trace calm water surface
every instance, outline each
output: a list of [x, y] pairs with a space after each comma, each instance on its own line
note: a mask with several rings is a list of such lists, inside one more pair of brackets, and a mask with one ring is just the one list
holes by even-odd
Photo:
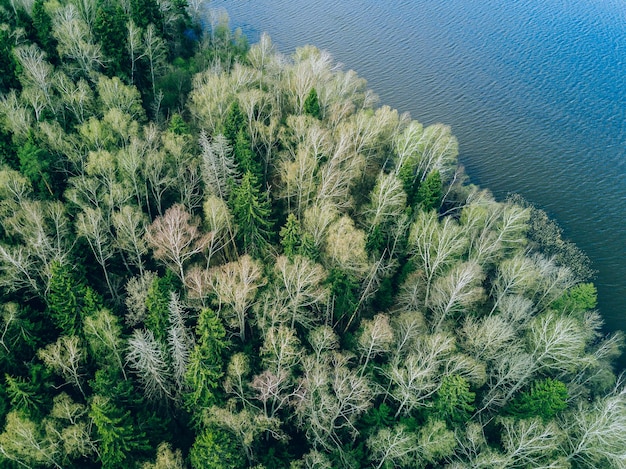
[[599, 305], [609, 329], [626, 329], [626, 146], [626, 2], [599, 0], [558, 1], [544, 0], [387, 0], [244, 0], [212, 1], [211, 8], [227, 8], [232, 26], [241, 27], [253, 43], [266, 30], [281, 51], [288, 54], [296, 47], [311, 43], [329, 51], [347, 69], [355, 69], [381, 98], [381, 103], [388, 104], [426, 124], [441, 122], [451, 125], [460, 143], [460, 158], [472, 181], [492, 190], [499, 199], [514, 191], [547, 211], [564, 228], [565, 234], [589, 255], [598, 274], [595, 281], [599, 291]]

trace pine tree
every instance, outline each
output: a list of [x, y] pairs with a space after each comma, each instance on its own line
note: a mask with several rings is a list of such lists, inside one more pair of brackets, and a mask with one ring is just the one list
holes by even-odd
[[89, 414], [95, 426], [99, 442], [99, 458], [104, 468], [133, 467], [128, 456], [137, 451], [145, 451], [149, 449], [145, 433], [133, 426], [129, 410], [125, 412], [118, 407], [109, 399], [99, 395], [95, 395], [92, 400]]
[[222, 354], [227, 345], [225, 329], [221, 321], [211, 309], [203, 309], [200, 313], [196, 330], [198, 341], [190, 356], [186, 379], [190, 390], [185, 397], [186, 403], [191, 412], [199, 408], [206, 408], [215, 403], [214, 393], [223, 374], [222, 369]]
[[304, 112], [305, 113], [317, 119], [321, 119], [322, 118], [318, 95], [316, 89], [312, 88], [305, 100], [303, 108]]
[[263, 179], [263, 170], [252, 149], [250, 139], [245, 129], [241, 128], [237, 133], [233, 149], [234, 158], [239, 168], [243, 173], [250, 172], [256, 179], [260, 183]]
[[171, 293], [176, 290], [176, 281], [174, 273], [168, 270], [164, 277], [157, 277], [153, 282], [148, 292], [146, 300], [147, 315], [145, 321], [146, 327], [151, 330], [157, 340], [164, 344], [167, 339], [167, 331], [169, 312], [169, 305], [171, 297]]
[[431, 172], [419, 186], [414, 196], [414, 203], [420, 205], [423, 210], [427, 211], [434, 210], [438, 210], [441, 203], [441, 199], [443, 194], [443, 188], [440, 173], [436, 170]]
[[44, 5], [44, 0], [36, 0], [33, 5], [31, 14], [33, 26], [35, 30], [38, 42], [46, 53], [49, 61], [54, 62], [58, 61], [58, 54], [56, 49], [57, 43], [52, 34], [52, 20], [46, 11]]
[[245, 119], [243, 114], [237, 101], [234, 101], [231, 106], [225, 120], [224, 125], [224, 129], [223, 134], [229, 141], [232, 146], [234, 146], [236, 142], [238, 133], [244, 128], [245, 123]]
[[81, 326], [81, 298], [85, 297], [86, 289], [84, 283], [78, 280], [72, 272], [69, 266], [63, 265], [57, 262], [53, 262], [51, 266], [51, 276], [47, 297], [46, 295], [47, 310], [54, 325], [64, 334], [70, 336], [75, 335], [79, 330]]
[[263, 252], [268, 245], [268, 241], [272, 232], [272, 224], [269, 219], [271, 211], [270, 203], [266, 194], [261, 193], [254, 176], [250, 172], [246, 172], [244, 175], [240, 185], [233, 190], [231, 196], [231, 209], [237, 228], [236, 236], [240, 247], [245, 253], [257, 255]]

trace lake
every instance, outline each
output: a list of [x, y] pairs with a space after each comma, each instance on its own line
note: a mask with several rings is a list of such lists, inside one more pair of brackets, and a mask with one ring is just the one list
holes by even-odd
[[380, 103], [390, 105], [427, 125], [440, 121], [451, 126], [460, 143], [460, 160], [473, 182], [492, 190], [499, 199], [514, 191], [547, 212], [563, 227], [565, 236], [584, 250], [592, 260], [599, 294], [599, 306], [609, 330], [626, 329], [626, 238], [623, 233], [626, 221], [626, 2], [605, 0], [556, 1], [466, 0], [340, 0], [244, 0], [212, 1], [210, 7], [227, 9], [233, 27], [241, 27], [252, 43], [266, 30], [280, 51], [288, 54], [300, 45], [313, 44], [330, 52], [345, 68], [357, 71], [380, 97]]

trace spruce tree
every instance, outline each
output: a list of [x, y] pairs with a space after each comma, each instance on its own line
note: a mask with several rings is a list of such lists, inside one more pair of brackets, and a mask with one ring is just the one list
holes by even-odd
[[321, 119], [321, 110], [318, 95], [316, 89], [312, 88], [309, 93], [304, 103], [303, 107], [304, 113], [312, 116], [317, 119]]
[[259, 255], [265, 250], [272, 232], [272, 224], [270, 220], [271, 207], [267, 195], [262, 193], [253, 174], [249, 171], [244, 174], [240, 185], [233, 190], [231, 196], [231, 209], [237, 228], [236, 237], [243, 252], [253, 255]]

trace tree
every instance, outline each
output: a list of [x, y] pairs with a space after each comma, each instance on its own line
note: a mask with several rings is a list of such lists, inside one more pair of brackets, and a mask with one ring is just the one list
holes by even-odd
[[470, 391], [470, 385], [464, 378], [458, 375], [447, 375], [442, 380], [441, 386], [433, 400], [433, 412], [436, 417], [453, 425], [461, 425], [467, 422], [475, 409], [472, 403], [475, 398], [475, 393]]
[[253, 175], [256, 182], [261, 183], [264, 178], [263, 170], [252, 148], [249, 136], [247, 132], [243, 127], [237, 133], [233, 147], [233, 153], [234, 159], [240, 171], [245, 174], [249, 172]]
[[236, 164], [232, 152], [232, 148], [225, 136], [218, 134], [210, 141], [205, 132], [201, 132], [199, 140], [202, 152], [201, 154], [202, 162], [201, 166], [205, 190], [209, 194], [219, 197], [224, 200], [228, 200], [233, 182], [236, 180]]
[[52, 156], [46, 151], [36, 146], [32, 140], [28, 140], [24, 145], [19, 148], [17, 154], [20, 165], [20, 172], [30, 180], [34, 192], [40, 196], [47, 199], [54, 197], [56, 190], [56, 184], [51, 173], [51, 164]]
[[[465, 250], [467, 245], [467, 240], [462, 229], [451, 218], [447, 217], [440, 223], [435, 212], [429, 212], [419, 211], [409, 233], [409, 251], [412, 255], [412, 259], [417, 266], [424, 271], [426, 282], [424, 304], [429, 304], [431, 285], [436, 276], [455, 262]], [[413, 309], [422, 306], [418, 303], [412, 305]]]
[[80, 329], [82, 320], [82, 299], [84, 296], [86, 288], [83, 282], [76, 278], [69, 266], [54, 262], [51, 267], [51, 276], [46, 300], [48, 311], [54, 325], [62, 332], [68, 336], [73, 336]]
[[403, 426], [399, 425], [389, 428], [380, 428], [377, 433], [369, 437], [367, 441], [367, 445], [371, 452], [370, 457], [372, 461], [377, 462], [376, 469], [391, 467], [402, 467], [407, 466], [414, 460], [416, 451], [417, 441], [416, 435], [410, 432]]
[[52, 20], [45, 8], [43, 0], [38, 0], [33, 3], [31, 16], [34, 28], [36, 32], [37, 39], [39, 43], [48, 56], [54, 61], [57, 57], [56, 49], [57, 45], [56, 41], [52, 35], [52, 31], [53, 27]]
[[443, 190], [441, 178], [439, 172], [436, 170], [428, 174], [426, 178], [419, 186], [414, 196], [415, 203], [419, 205], [422, 210], [429, 211], [433, 210], [438, 211], [443, 195]]
[[138, 376], [143, 386], [146, 399], [156, 402], [163, 402], [174, 397], [171, 372], [166, 359], [166, 355], [163, 344], [155, 339], [151, 330], [145, 330], [135, 329], [131, 337], [128, 341], [128, 350], [126, 356], [126, 360], [128, 364]]
[[50, 368], [59, 374], [69, 383], [73, 385], [79, 390], [83, 397], [87, 397], [83, 388], [83, 376], [82, 369], [86, 356], [84, 348], [80, 345], [80, 340], [78, 336], [62, 336], [55, 342], [38, 351], [39, 358]]
[[216, 297], [217, 313], [224, 316], [224, 318], [230, 326], [238, 329], [238, 334], [243, 342], [245, 340], [247, 312], [255, 300], [258, 289], [266, 284], [267, 280], [263, 277], [260, 263], [254, 260], [248, 255], [243, 255], [238, 261], [229, 263], [214, 269], [212, 279], [212, 286]]
[[143, 274], [144, 268], [143, 256], [148, 253], [147, 244], [144, 236], [146, 231], [148, 221], [146, 215], [137, 207], [133, 205], [124, 205], [120, 210], [112, 213], [112, 220], [115, 231], [116, 246], [128, 256], [128, 262], [138, 269], [141, 275]]
[[156, 218], [146, 231], [146, 240], [153, 249], [155, 258], [162, 260], [172, 267], [184, 285], [185, 279], [184, 265], [194, 256], [202, 252], [209, 244], [209, 236], [201, 233], [199, 229], [199, 222], [193, 219], [181, 204], [175, 204], [167, 210], [163, 216]]
[[206, 308], [201, 310], [196, 328], [197, 342], [190, 355], [187, 370], [185, 377], [189, 390], [185, 396], [186, 404], [190, 410], [201, 408], [206, 408], [215, 403], [215, 391], [222, 376], [223, 360], [222, 355], [227, 345], [226, 332], [221, 322], [212, 310]]
[[140, 469], [185, 469], [185, 466], [181, 450], [177, 449], [173, 452], [170, 443], [164, 442], [157, 447], [157, 455], [154, 463], [144, 463]]
[[324, 285], [327, 275], [322, 266], [314, 263], [304, 256], [296, 256], [291, 260], [281, 255], [276, 261], [274, 270], [277, 278], [276, 288], [272, 291], [273, 298], [272, 307], [276, 309], [279, 316], [283, 316], [292, 329], [297, 324], [309, 328], [319, 320], [320, 312], [327, 303], [329, 296], [329, 289]]
[[108, 59], [106, 65], [111, 75], [121, 75], [127, 71], [126, 60], [126, 20], [124, 11], [120, 5], [108, 4], [101, 4], [97, 11], [93, 28], [94, 34], [98, 42], [102, 47], [104, 56]]
[[322, 114], [319, 101], [317, 92], [315, 88], [311, 88], [311, 89], [304, 102], [303, 108], [303, 112], [317, 119], [322, 119]]
[[236, 237], [243, 252], [253, 255], [259, 255], [264, 252], [267, 247], [271, 233], [272, 223], [270, 219], [271, 209], [267, 195], [262, 193], [254, 176], [249, 172], [245, 172], [240, 185], [233, 189], [230, 202], [232, 215], [237, 228]]
[[[155, 277], [150, 274], [146, 280], [142, 279], [139, 285], [148, 285], [146, 296], [142, 295], [137, 298], [138, 301], [143, 301], [146, 311], [146, 315], [144, 321], [146, 326], [154, 335], [159, 342], [164, 344], [166, 342], [169, 313], [169, 307], [171, 298], [171, 294], [175, 291], [175, 277], [169, 269], [164, 277]], [[150, 278], [153, 278], [150, 284], [147, 283]]]
[[6, 418], [6, 422], [3, 433], [0, 436], [0, 454], [3, 460], [13, 462], [20, 466], [29, 467], [40, 465], [62, 469], [60, 449], [58, 443], [46, 436], [40, 426], [35, 422], [25, 417], [14, 411], [9, 413]]
[[145, 433], [133, 426], [129, 411], [125, 412], [109, 399], [100, 395], [94, 395], [91, 401], [89, 415], [93, 422], [98, 438], [99, 459], [104, 467], [118, 467], [122, 464], [127, 464], [130, 456], [136, 452], [145, 451], [149, 448], [146, 439]]
[[230, 143], [231, 146], [235, 146], [239, 132], [244, 129], [245, 119], [237, 100], [234, 100], [230, 106], [223, 125], [223, 134]]
[[118, 368], [126, 379], [126, 376], [122, 359], [123, 353], [123, 342], [118, 318], [109, 311], [104, 308], [85, 318], [83, 327], [84, 335], [88, 343], [92, 355], [102, 367], [110, 364], [112, 358]]
[[75, 74], [81, 75], [86, 78], [93, 79], [97, 71], [102, 64], [102, 53], [101, 46], [93, 41], [90, 25], [82, 18], [77, 8], [71, 3], [60, 8], [56, 13], [54, 20], [53, 34], [58, 44], [58, 48], [59, 56], [63, 59], [67, 59], [68, 69]]
[[567, 401], [568, 395], [566, 386], [563, 382], [549, 378], [532, 382], [530, 389], [519, 394], [508, 404], [504, 410], [505, 412], [518, 418], [527, 418], [538, 417], [542, 418], [544, 422], [551, 420], [557, 413], [564, 410], [567, 406]]
[[246, 460], [234, 436], [229, 432], [211, 425], [198, 435], [190, 451], [190, 458], [191, 464], [194, 469], [239, 469], [245, 467]]
[[376, 356], [389, 351], [393, 340], [393, 331], [390, 325], [388, 316], [382, 314], [378, 314], [371, 320], [364, 320], [361, 325], [362, 330], [358, 340], [358, 348], [361, 353], [362, 371], [361, 375], [366, 371], [369, 361]]

